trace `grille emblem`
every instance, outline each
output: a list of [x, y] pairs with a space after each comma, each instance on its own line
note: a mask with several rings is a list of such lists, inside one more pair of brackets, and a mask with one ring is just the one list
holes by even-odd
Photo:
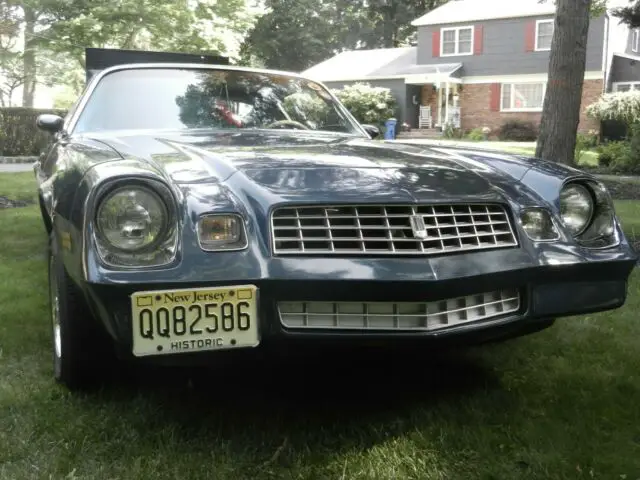
[[421, 240], [427, 239], [428, 235], [425, 223], [423, 217], [420, 215], [410, 215], [409, 220], [410, 224], [414, 237]]

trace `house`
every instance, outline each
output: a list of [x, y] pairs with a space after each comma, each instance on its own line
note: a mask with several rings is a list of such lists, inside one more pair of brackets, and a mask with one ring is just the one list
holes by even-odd
[[[411, 22], [417, 29], [417, 44], [411, 47], [346, 51], [308, 69], [303, 73], [331, 88], [339, 88], [357, 82], [390, 88], [399, 105], [399, 119], [414, 127], [429, 128], [442, 127], [449, 122], [466, 131], [487, 126], [496, 132], [506, 121], [514, 119], [539, 123], [547, 83], [550, 48], [554, 30], [555, 3], [551, 0], [452, 0]], [[608, 1], [606, 12], [590, 21], [579, 131], [599, 129], [599, 124], [584, 114], [584, 107], [597, 100], [603, 92], [640, 89], [640, 32], [630, 30], [611, 15], [611, 8], [627, 4], [627, 0]]]

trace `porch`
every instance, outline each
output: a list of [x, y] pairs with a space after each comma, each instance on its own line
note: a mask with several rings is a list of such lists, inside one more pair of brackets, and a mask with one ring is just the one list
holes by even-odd
[[461, 68], [463, 64], [451, 64], [449, 65], [425, 65], [421, 67], [432, 71], [419, 74], [409, 75], [404, 79], [408, 89], [413, 92], [411, 102], [415, 107], [411, 115], [417, 116], [416, 123], [419, 130], [432, 129], [443, 131], [448, 124], [455, 128], [461, 128], [461, 116], [460, 95], [462, 88], [461, 79], [453, 75]]

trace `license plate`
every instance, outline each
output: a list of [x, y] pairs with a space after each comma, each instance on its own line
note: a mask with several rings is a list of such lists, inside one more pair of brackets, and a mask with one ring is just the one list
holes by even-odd
[[256, 347], [259, 343], [259, 336], [257, 306], [257, 287], [253, 285], [236, 286], [209, 288], [136, 292], [131, 296], [133, 352], [135, 356], [163, 355], [239, 348]]

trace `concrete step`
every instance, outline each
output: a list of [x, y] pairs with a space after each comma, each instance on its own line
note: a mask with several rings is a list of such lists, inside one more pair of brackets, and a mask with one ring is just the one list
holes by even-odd
[[405, 138], [420, 139], [424, 138], [428, 139], [437, 138], [442, 138], [442, 132], [435, 129], [413, 129], [409, 132], [397, 132], [397, 138]]

